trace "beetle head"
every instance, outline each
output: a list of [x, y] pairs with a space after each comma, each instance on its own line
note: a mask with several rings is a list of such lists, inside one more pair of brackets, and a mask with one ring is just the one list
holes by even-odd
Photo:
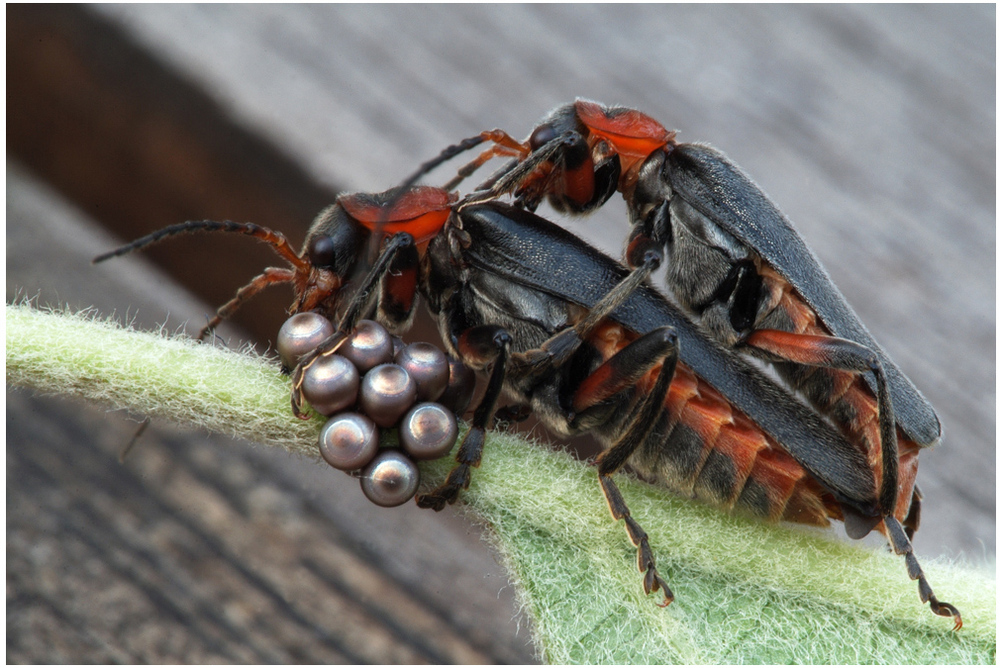
[[295, 283], [296, 300], [291, 309], [292, 313], [317, 309], [332, 317], [336, 310], [340, 290], [349, 280], [360, 257], [367, 235], [345, 211], [339, 201], [320, 212], [311, 226], [304, 245], [304, 255], [308, 260], [308, 267], [297, 272]]
[[318, 309], [333, 317], [340, 303], [343, 290], [355, 275], [367, 268], [365, 249], [374, 237], [378, 248], [387, 237], [403, 232], [410, 233], [421, 252], [447, 221], [457, 196], [441, 189], [423, 186], [402, 189], [398, 188], [375, 194], [359, 193], [341, 195], [334, 204], [323, 210], [314, 221], [306, 238], [305, 247], [310, 269], [296, 277], [296, 301], [291, 312]]

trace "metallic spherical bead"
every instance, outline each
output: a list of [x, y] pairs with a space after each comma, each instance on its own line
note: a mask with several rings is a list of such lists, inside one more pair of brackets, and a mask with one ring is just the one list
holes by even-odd
[[381, 427], [393, 427], [416, 400], [416, 384], [407, 372], [401, 367], [395, 364], [382, 364], [369, 371], [361, 381], [359, 405], [362, 411]]
[[367, 498], [379, 506], [392, 507], [400, 505], [411, 499], [415, 494], [419, 484], [419, 471], [415, 463], [402, 452], [395, 450], [382, 450], [361, 473], [361, 487]]
[[379, 431], [375, 424], [367, 417], [356, 413], [341, 413], [329, 419], [321, 430], [319, 441], [321, 455], [333, 467], [341, 470], [350, 471], [361, 469], [373, 460], [378, 451]]
[[362, 375], [377, 365], [392, 362], [393, 348], [392, 339], [387, 330], [376, 322], [369, 320], [360, 320], [357, 325], [356, 329], [337, 352], [353, 362]]
[[406, 347], [407, 344], [399, 337], [394, 336], [392, 337], [393, 351], [393, 359], [395, 360], [399, 354], [402, 349]]
[[416, 382], [418, 399], [424, 401], [436, 401], [446, 389], [449, 376], [449, 367], [446, 355], [434, 345], [422, 342], [409, 344], [396, 355], [396, 363], [405, 369]]
[[302, 394], [315, 411], [327, 416], [354, 405], [357, 399], [360, 383], [360, 375], [354, 365], [347, 359], [339, 355], [328, 355], [316, 359], [303, 373]]
[[282, 365], [288, 369], [294, 368], [301, 357], [315, 349], [321, 342], [334, 333], [334, 327], [328, 319], [317, 313], [311, 312], [302, 312], [294, 315], [284, 322], [279, 331], [277, 339], [277, 349], [281, 359]]
[[431, 402], [418, 403], [405, 415], [399, 426], [399, 435], [401, 446], [413, 459], [420, 460], [436, 459], [447, 455], [456, 442], [458, 434], [457, 421], [451, 412], [439, 404]]
[[455, 416], [460, 417], [465, 413], [473, 398], [476, 382], [476, 376], [474, 371], [462, 362], [449, 356], [448, 360], [449, 366], [449, 378], [446, 390], [436, 401], [451, 411]]

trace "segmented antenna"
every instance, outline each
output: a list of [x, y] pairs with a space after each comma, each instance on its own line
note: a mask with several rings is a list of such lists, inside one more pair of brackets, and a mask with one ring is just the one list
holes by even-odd
[[268, 228], [251, 223], [239, 223], [227, 220], [221, 222], [206, 220], [199, 221], [189, 221], [169, 226], [139, 238], [118, 248], [95, 257], [91, 263], [97, 264], [112, 258], [128, 254], [176, 235], [203, 232], [218, 232], [239, 233], [253, 237], [271, 246], [277, 254], [301, 271], [309, 267], [308, 261], [300, 257], [293, 249], [285, 236]]

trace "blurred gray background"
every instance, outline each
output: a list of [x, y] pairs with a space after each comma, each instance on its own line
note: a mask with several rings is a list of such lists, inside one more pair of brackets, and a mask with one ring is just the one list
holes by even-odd
[[[299, 244], [314, 213], [342, 190], [376, 191], [392, 186], [449, 143], [495, 126], [524, 137], [546, 110], [579, 96], [639, 108], [677, 131], [681, 141], [709, 141], [739, 163], [787, 213], [879, 342], [936, 406], [946, 430], [942, 446], [920, 456], [925, 521], [914, 543], [919, 555], [995, 559], [995, 6], [901, 6], [180, 6], [8, 7], [7, 301], [21, 295], [137, 318], [138, 325], [200, 328], [208, 314], [273, 258], [241, 237], [177, 240], [143, 256], [91, 267], [88, 259], [121, 241], [188, 218], [232, 218], [272, 226]], [[480, 529], [459, 513], [375, 508], [359, 494], [355, 481], [317, 464], [156, 423], [123, 466], [116, 456], [136, 424], [101, 407], [7, 391], [7, 657], [11, 662], [521, 662], [531, 660], [530, 620], [519, 615], [504, 573], [480, 540]], [[265, 350], [281, 322], [290, 294], [277, 290], [249, 307], [222, 335], [233, 344], [250, 339]], [[566, 224], [616, 257], [628, 228], [618, 198], [595, 215]]]

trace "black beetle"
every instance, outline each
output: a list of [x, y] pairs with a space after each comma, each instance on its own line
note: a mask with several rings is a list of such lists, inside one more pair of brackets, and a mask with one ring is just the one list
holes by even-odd
[[[457, 464], [441, 486], [418, 497], [418, 505], [439, 509], [456, 500], [481, 457], [487, 428], [503, 388], [560, 434], [592, 433], [609, 446], [597, 459], [599, 479], [614, 518], [625, 520], [630, 538], [637, 547], [646, 593], [663, 589], [665, 605], [674, 597], [657, 571], [647, 535], [632, 517], [611, 475], [626, 463], [677, 493], [765, 519], [827, 525], [832, 517], [865, 524], [882, 521], [879, 482], [861, 450], [760, 372], [706, 336], [683, 312], [645, 282], [660, 260], [651, 252], [631, 271], [582, 242], [571, 233], [526, 210], [495, 201], [457, 200], [444, 190], [420, 186], [374, 195], [345, 195], [316, 218], [300, 254], [293, 254], [280, 234], [249, 224], [198, 222], [166, 229], [99, 258], [127, 252], [172, 234], [198, 230], [238, 231], [264, 240], [293, 265], [293, 269], [268, 269], [251, 284], [253, 292], [273, 282], [291, 282], [297, 295], [292, 310], [316, 309], [338, 317], [337, 331], [293, 371], [293, 410], [304, 418], [300, 390], [303, 371], [322, 356], [334, 353], [360, 320], [374, 308], [381, 323], [397, 333], [408, 327], [420, 295], [426, 300], [449, 351], [471, 367], [489, 372], [488, 387], [456, 456]], [[908, 571], [936, 613], [961, 619], [955, 607], [935, 599], [900, 525], [891, 516], [884, 519], [896, 550], [906, 554]], [[373, 229], [388, 236], [370, 270], [358, 277]]]
[[[446, 150], [413, 176], [410, 182], [447, 159], [484, 141], [496, 143], [461, 171], [449, 185], [456, 185], [492, 156], [505, 154], [517, 157], [469, 198], [478, 202], [513, 193], [516, 204], [532, 210], [545, 198], [559, 211], [584, 214], [600, 206], [618, 190], [625, 196], [632, 228], [624, 258], [633, 267], [649, 252], [668, 251], [667, 280], [675, 296], [721, 343], [773, 363], [780, 374], [861, 447], [878, 479], [885, 478], [880, 506], [901, 520], [910, 538], [919, 526], [920, 494], [915, 485], [918, 451], [940, 441], [941, 424], [933, 408], [885, 352], [879, 347], [796, 231], [758, 186], [720, 152], [706, 145], [676, 143], [675, 134], [638, 110], [579, 100], [551, 111], [522, 144], [498, 129], [480, 134]], [[867, 534], [875, 524], [850, 522], [847, 529], [854, 538]]]

